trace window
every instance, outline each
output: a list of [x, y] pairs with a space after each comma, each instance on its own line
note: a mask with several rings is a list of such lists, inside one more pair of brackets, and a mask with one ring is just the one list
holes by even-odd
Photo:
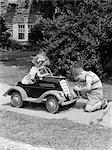
[[25, 25], [18, 25], [18, 39], [22, 40], [25, 39]]

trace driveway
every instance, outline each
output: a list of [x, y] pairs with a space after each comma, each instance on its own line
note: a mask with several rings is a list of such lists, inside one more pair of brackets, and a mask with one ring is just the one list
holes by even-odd
[[23, 108], [15, 108], [10, 106], [10, 97], [4, 97], [3, 95], [11, 86], [9, 85], [0, 83], [0, 109], [5, 109], [7, 110], [16, 112], [28, 115], [41, 117], [44, 118], [51, 119], [56, 118], [54, 119], [68, 118], [66, 119], [71, 120], [77, 123], [86, 124], [88, 125], [92, 123], [95, 124], [99, 124], [108, 127], [112, 128], [112, 102], [109, 103], [107, 108], [105, 110], [101, 110], [94, 112], [90, 113], [84, 112], [83, 108], [81, 107], [84, 105], [85, 101], [82, 99], [78, 100], [78, 101], [75, 106], [69, 107], [71, 108], [64, 107], [58, 112], [60, 113], [55, 114], [51, 114], [46, 111], [43, 105], [39, 104], [35, 106], [36, 105], [28, 105], [27, 107]]

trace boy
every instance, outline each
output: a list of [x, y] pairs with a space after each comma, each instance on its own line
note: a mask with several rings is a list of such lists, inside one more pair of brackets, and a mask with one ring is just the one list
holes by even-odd
[[84, 86], [76, 85], [74, 88], [74, 90], [79, 92], [82, 93], [82, 96], [85, 92], [85, 95], [88, 100], [87, 105], [85, 107], [85, 111], [90, 112], [100, 109], [104, 109], [107, 105], [107, 100], [103, 98], [103, 91], [102, 84], [100, 79], [96, 74], [91, 71], [86, 71], [81, 67], [76, 68], [76, 67], [73, 66], [72, 69], [72, 74], [75, 80], [80, 80], [78, 81], [84, 82]]

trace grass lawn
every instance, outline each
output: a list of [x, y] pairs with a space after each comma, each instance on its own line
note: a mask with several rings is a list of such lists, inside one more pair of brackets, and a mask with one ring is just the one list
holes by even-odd
[[18, 51], [13, 51], [9, 52], [11, 51], [3, 52], [0, 51], [0, 61], [3, 60], [16, 60], [16, 58], [20, 58], [25, 57], [35, 56], [37, 53], [37, 51], [22, 51], [24, 52], [20, 51], [22, 52]]
[[92, 126], [94, 125], [88, 126], [79, 124], [71, 122], [66, 119], [50, 119], [52, 120], [47, 119], [43, 119], [41, 118], [24, 115], [13, 112], [2, 110], [0, 110], [0, 136], [11, 139], [15, 141], [19, 141], [34, 145], [35, 146], [43, 146], [47, 147], [54, 148], [57, 150], [80, 150], [84, 149], [89, 150], [93, 149], [96, 150], [108, 150], [112, 149], [110, 148], [112, 141], [112, 130], [108, 128], [105, 128], [101, 126]]

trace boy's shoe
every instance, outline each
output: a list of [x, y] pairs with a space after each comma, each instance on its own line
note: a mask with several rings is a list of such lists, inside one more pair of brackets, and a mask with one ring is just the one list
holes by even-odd
[[107, 106], [108, 102], [106, 98], [104, 98], [103, 101], [101, 108], [101, 109], [105, 109]]

